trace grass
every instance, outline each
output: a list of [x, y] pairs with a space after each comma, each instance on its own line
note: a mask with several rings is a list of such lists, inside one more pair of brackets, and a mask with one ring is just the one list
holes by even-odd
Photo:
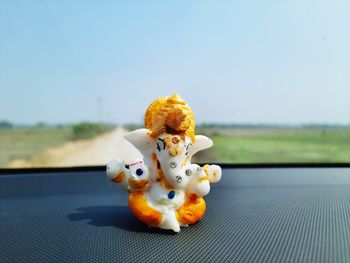
[[67, 127], [58, 128], [40, 127], [32, 127], [28, 128], [20, 128], [4, 129], [0, 129], [0, 166], [3, 166], [7, 163], [13, 160], [18, 159], [29, 159], [33, 156], [41, 152], [50, 147], [57, 146], [64, 143], [72, 138], [72, 129]]
[[102, 124], [91, 123], [87, 122], [81, 122], [83, 123], [79, 123], [72, 126], [72, 133], [73, 139], [87, 139], [95, 137], [100, 134], [109, 131], [113, 129], [113, 127]]
[[49, 148], [64, 144], [65, 142], [83, 139], [90, 139], [100, 134], [111, 130], [113, 127], [105, 125], [90, 123], [80, 123], [70, 126], [52, 127], [44, 126], [28, 127], [6, 128], [0, 129], [0, 167], [3, 167], [11, 161], [20, 159], [27, 160]]
[[[214, 142], [214, 146], [210, 149], [201, 152], [195, 156], [194, 162], [211, 162], [236, 163], [303, 163], [331, 162], [329, 163], [345, 162], [350, 163], [350, 129], [260, 129], [252, 128], [242, 129], [220, 128], [197, 129], [197, 134], [204, 134], [212, 138]], [[83, 124], [83, 129], [79, 126], [47, 127], [16, 128], [0, 129], [0, 168], [11, 161], [17, 159], [21, 159], [28, 160], [42, 152], [48, 148], [58, 146], [68, 141], [74, 140], [78, 138], [91, 138], [107, 130], [99, 127], [92, 131], [90, 126], [86, 129], [87, 125]]]
[[311, 162], [309, 163], [326, 162], [332, 163], [341, 162], [350, 162], [350, 130], [333, 130], [329, 131], [319, 130], [309, 130], [279, 130], [271, 131], [262, 130], [246, 135], [243, 133], [228, 135], [226, 130], [223, 134], [215, 134], [212, 138], [214, 142], [214, 146], [203, 155], [199, 156], [201, 161], [213, 161], [229, 163], [301, 163]]

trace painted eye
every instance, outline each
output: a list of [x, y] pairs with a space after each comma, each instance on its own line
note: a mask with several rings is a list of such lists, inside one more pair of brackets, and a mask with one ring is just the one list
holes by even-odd
[[[159, 141], [163, 143], [163, 150], [165, 150], [165, 143], [163, 139], [159, 138], [158, 139]], [[159, 151], [161, 150], [159, 145], [157, 142], [157, 148]], [[158, 148], [159, 148], [160, 149], [158, 149]]]
[[192, 175], [192, 171], [189, 169], [188, 168], [185, 172], [186, 176], [191, 176]]
[[188, 155], [189, 151], [189, 149], [192, 144], [191, 143], [187, 145], [186, 149], [186, 153], [184, 154]]
[[143, 170], [140, 168], [139, 167], [136, 171], [136, 173], [139, 177], [140, 176], [143, 174]]
[[157, 149], [160, 153], [161, 150], [159, 144], [157, 142]]
[[174, 169], [175, 167], [176, 169], [177, 165], [175, 162], [171, 162], [169, 166], [170, 166], [170, 168]]
[[176, 179], [177, 183], [181, 183], [182, 181], [182, 177], [180, 176], [176, 176]]

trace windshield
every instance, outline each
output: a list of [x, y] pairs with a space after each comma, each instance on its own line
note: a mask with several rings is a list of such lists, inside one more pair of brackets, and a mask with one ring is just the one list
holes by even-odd
[[104, 165], [112, 158], [131, 160], [138, 152], [122, 138], [128, 131], [143, 127], [143, 118], [147, 107], [154, 99], [178, 92], [192, 108], [196, 119], [196, 134], [203, 134], [212, 138], [214, 142], [213, 148], [200, 152], [196, 157], [197, 162], [242, 163], [297, 163], [350, 162], [350, 15], [350, 2], [341, 0], [312, 2], [303, 0], [289, 1], [123, 1], [13, 1], [0, 2], [0, 167], [48, 167]]

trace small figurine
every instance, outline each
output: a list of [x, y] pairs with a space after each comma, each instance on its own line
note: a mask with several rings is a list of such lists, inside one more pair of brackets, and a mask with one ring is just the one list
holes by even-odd
[[133, 214], [141, 221], [151, 227], [157, 227], [163, 229], [170, 229], [178, 233], [181, 227], [187, 226], [200, 220], [205, 212], [206, 204], [203, 198], [210, 190], [210, 183], [217, 183], [221, 178], [222, 172], [220, 167], [216, 165], [206, 165], [202, 167], [191, 163], [191, 159], [194, 154], [213, 145], [212, 140], [202, 135], [195, 135], [194, 115], [191, 109], [177, 93], [169, 97], [162, 97], [152, 102], [145, 114], [145, 129], [138, 129], [127, 134], [125, 138], [135, 146], [142, 154], [144, 158], [125, 165], [122, 160], [111, 160], [107, 166], [107, 175], [112, 182], [116, 183], [129, 192], [129, 206]]

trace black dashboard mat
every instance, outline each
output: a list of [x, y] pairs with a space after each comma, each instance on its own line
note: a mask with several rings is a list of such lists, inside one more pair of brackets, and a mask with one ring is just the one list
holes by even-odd
[[170, 231], [151, 229], [136, 220], [127, 208], [127, 194], [108, 181], [103, 172], [69, 172], [59, 173], [6, 175], [0, 176], [0, 262], [169, 262], [350, 262], [350, 168], [317, 169], [225, 169], [222, 181], [212, 187], [210, 194], [206, 197], [207, 209], [205, 217], [198, 223], [182, 230], [177, 235]]

